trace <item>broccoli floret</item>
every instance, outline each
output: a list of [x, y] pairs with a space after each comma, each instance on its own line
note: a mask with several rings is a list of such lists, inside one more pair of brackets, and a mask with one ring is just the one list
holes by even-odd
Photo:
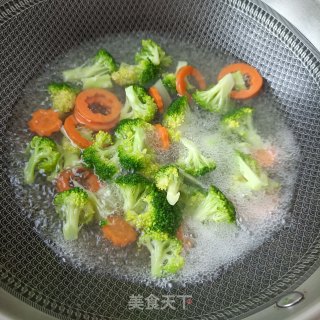
[[158, 232], [148, 232], [139, 237], [139, 244], [147, 247], [150, 252], [151, 258], [151, 275], [154, 277], [164, 277], [169, 275], [174, 274], [181, 270], [184, 265], [185, 261], [181, 254], [183, 249], [181, 244], [179, 240], [173, 237], [168, 236], [166, 233]]
[[[111, 77], [114, 82], [121, 86], [125, 86], [134, 84], [139, 83], [140, 68], [136, 65], [130, 65], [125, 63], [121, 63], [119, 69], [115, 72], [112, 73]], [[153, 66], [151, 63], [150, 64]]]
[[178, 202], [180, 195], [180, 187], [182, 180], [181, 176], [179, 175], [179, 171], [177, 167], [174, 165], [168, 165], [159, 169], [155, 176], [155, 181], [157, 188], [161, 190], [166, 190], [167, 194], [166, 198], [170, 205], [174, 205]]
[[82, 154], [82, 158], [84, 162], [89, 168], [94, 169], [96, 174], [98, 175], [100, 179], [105, 180], [110, 179], [117, 173], [119, 169], [117, 155], [117, 145], [113, 144], [111, 135], [108, 133], [103, 131], [99, 131], [96, 136], [94, 141], [92, 145], [84, 150]]
[[136, 130], [135, 135], [131, 140], [127, 140], [120, 142], [118, 149], [118, 153], [119, 161], [122, 167], [127, 170], [133, 170], [137, 171], [146, 168], [151, 162], [153, 158], [153, 154], [145, 146], [145, 135], [144, 130], [140, 128]]
[[151, 185], [150, 181], [141, 175], [134, 173], [125, 175], [118, 177], [115, 182], [119, 187], [123, 197], [124, 203], [123, 208], [125, 212], [129, 210], [139, 211], [143, 211], [145, 208], [144, 197], [149, 193]]
[[187, 112], [191, 111], [190, 110], [187, 97], [183, 96], [176, 99], [169, 105], [163, 117], [163, 122], [162, 120], [163, 125], [167, 128], [171, 139], [174, 141], [179, 141], [181, 136], [181, 132], [179, 130], [180, 126], [182, 125], [185, 120]]
[[[177, 73], [179, 70], [181, 68], [188, 65], [188, 62], [186, 61], [178, 61], [175, 73], [166, 73], [162, 74], [162, 81], [167, 90], [172, 94], [176, 94], [177, 93], [176, 86], [176, 77]], [[186, 79], [185, 79], [187, 86], [187, 90], [191, 90], [194, 89], [194, 86], [190, 84], [188, 80]]]
[[183, 177], [183, 181], [180, 186], [180, 196], [179, 200], [177, 204], [183, 215], [187, 214], [192, 215], [195, 209], [205, 197], [206, 187], [203, 183], [193, 176], [180, 169], [179, 172], [182, 177]]
[[159, 67], [155, 65], [149, 60], [145, 60], [136, 65], [130, 65], [125, 63], [121, 63], [118, 71], [112, 73], [111, 77], [114, 82], [121, 86], [126, 86], [135, 84], [144, 85], [155, 79], [159, 74]]
[[65, 169], [72, 168], [80, 164], [80, 153], [81, 153], [80, 149], [72, 144], [69, 139], [64, 136], [63, 137], [61, 142], [61, 146], [59, 145], [58, 144], [58, 149], [61, 155], [54, 171], [51, 172], [50, 175], [47, 175], [47, 179], [48, 181], [52, 181], [57, 178], [60, 172]]
[[34, 136], [30, 142], [27, 150], [28, 150], [30, 156], [26, 165], [24, 169], [24, 179], [25, 183], [30, 184], [34, 183], [35, 177], [35, 172], [36, 170], [47, 175], [51, 174], [55, 170], [59, 160], [61, 156], [58, 150], [56, 143], [51, 139], [46, 137]]
[[109, 74], [101, 74], [103, 75], [99, 75], [87, 78], [82, 79], [82, 84], [84, 89], [93, 88], [112, 88], [113, 86], [111, 79], [111, 75]]
[[64, 71], [63, 74], [64, 81], [73, 82], [81, 82], [85, 85], [92, 84], [92, 82], [98, 83], [108, 74], [115, 72], [117, 68], [117, 65], [113, 57], [105, 49], [100, 49], [93, 58], [84, 63], [82, 66], [72, 69]]
[[152, 149], [148, 147], [147, 138], [148, 132], [154, 129], [152, 125], [138, 118], [136, 119], [125, 119], [120, 122], [115, 132], [115, 133], [118, 138], [118, 153], [119, 161], [122, 167], [128, 170], [132, 169], [135, 170], [141, 170], [146, 168], [153, 162], [154, 156]]
[[157, 44], [152, 40], [150, 39], [146, 39], [148, 40], [142, 40], [141, 45], [142, 45], [141, 49], [137, 54], [136, 52], [135, 59], [136, 63], [138, 63], [142, 61], [149, 60], [156, 66], [160, 66], [161, 68], [166, 67], [168, 67], [172, 62], [172, 60], [170, 56], [166, 55], [165, 51]]
[[235, 221], [235, 209], [231, 201], [229, 201], [226, 197], [216, 186], [211, 186], [206, 194], [203, 194], [199, 192], [193, 195], [190, 200], [193, 203], [198, 203], [198, 205], [195, 209], [193, 213], [193, 217], [198, 220], [202, 222], [208, 221], [209, 222], [224, 222], [231, 223]]
[[155, 65], [149, 60], [144, 60], [137, 64], [136, 67], [137, 82], [129, 83], [132, 84], [136, 84], [145, 85], [157, 78], [159, 74], [159, 67]]
[[214, 161], [203, 156], [200, 152], [195, 143], [185, 138], [181, 138], [181, 141], [187, 150], [187, 155], [179, 158], [178, 165], [188, 173], [194, 176], [201, 176], [215, 169], [216, 165]]
[[228, 74], [222, 78], [218, 83], [211, 88], [207, 90], [203, 91], [198, 90], [194, 92], [192, 96], [196, 103], [202, 108], [211, 112], [223, 113], [227, 112], [230, 106], [230, 100], [229, 96], [234, 86], [234, 80], [231, 74]]
[[176, 77], [175, 73], [165, 73], [163, 74], [162, 75], [162, 82], [166, 89], [172, 94], [177, 92], [176, 89]]
[[[188, 181], [181, 183], [180, 190], [181, 194], [178, 202], [177, 205], [181, 211], [184, 217], [185, 216], [191, 216], [193, 215], [196, 208], [198, 207], [205, 197], [206, 191], [206, 187], [204, 186], [199, 186], [192, 183], [188, 183], [190, 182]], [[192, 175], [191, 178], [195, 179]]]
[[244, 142], [253, 148], [260, 148], [263, 146], [263, 142], [261, 138], [257, 133], [254, 127], [253, 122], [253, 118], [254, 108], [250, 107], [241, 107], [227, 114], [222, 118], [221, 122], [224, 129], [228, 132], [237, 136]]
[[87, 224], [93, 220], [94, 214], [94, 209], [89, 200], [88, 195], [83, 189], [77, 187], [57, 194], [54, 200], [54, 204], [57, 212], [63, 221], [63, 232], [65, 240], [77, 240], [79, 231], [81, 229], [82, 225]]
[[81, 151], [78, 147], [73, 145], [68, 138], [64, 137], [63, 136], [61, 143], [62, 150], [61, 151], [62, 153], [63, 165], [63, 169], [70, 168], [77, 166], [80, 162], [80, 155]]
[[115, 130], [115, 134], [118, 139], [123, 139], [123, 140], [132, 138], [134, 136], [136, 127], [141, 127], [147, 129], [153, 127], [148, 123], [139, 118], [134, 118], [136, 119], [124, 119], [119, 122]]
[[163, 123], [166, 127], [171, 128], [176, 128], [180, 127], [183, 123], [185, 119], [186, 112], [189, 110], [189, 106], [188, 102], [187, 97], [183, 96], [174, 100], [169, 106], [163, 118]]
[[175, 234], [181, 222], [181, 212], [177, 206], [173, 206], [169, 204], [166, 198], [166, 192], [159, 190], [158, 191], [155, 187], [151, 187], [148, 193], [144, 196], [143, 201], [143, 206], [141, 206], [140, 210], [133, 210], [126, 212], [126, 220], [133, 225], [138, 229], [143, 230], [149, 230], [153, 231], [164, 232], [172, 236]]
[[[157, 171], [159, 170], [160, 166], [158, 163], [152, 161], [149, 163], [143, 168], [139, 170], [139, 173], [148, 178], [149, 179], [154, 179], [154, 177]], [[152, 159], [153, 161], [153, 156]]]
[[270, 190], [278, 188], [279, 184], [268, 177], [267, 173], [261, 168], [256, 160], [251, 156], [238, 151], [236, 151], [236, 159], [235, 157], [237, 167], [237, 171], [235, 175], [235, 180], [246, 188], [250, 190], [258, 191], [256, 190], [266, 189]]
[[[130, 224], [136, 229], [138, 230], [142, 230], [146, 229], [150, 226], [152, 222], [151, 220], [151, 216], [147, 214], [141, 214], [138, 213], [134, 210], [129, 210], [125, 212], [125, 220]], [[146, 207], [147, 205], [144, 198], [142, 198], [142, 205], [143, 203]], [[139, 210], [142, 212], [143, 212], [143, 210]]]
[[147, 94], [146, 90], [142, 87], [137, 85], [127, 87], [125, 90], [126, 96], [126, 102], [121, 112], [120, 119], [136, 118], [140, 118], [148, 122], [152, 121], [157, 111], [157, 107], [152, 97]]
[[210, 186], [208, 190], [203, 186], [196, 184], [188, 184], [182, 183], [180, 188], [181, 192], [181, 201], [178, 202], [179, 206], [182, 211], [184, 215], [188, 215], [193, 217], [202, 222], [228, 222], [230, 223], [235, 221], [235, 209], [232, 203], [226, 197], [218, 188], [214, 186]]
[[74, 107], [76, 97], [78, 93], [78, 90], [65, 83], [52, 83], [48, 85], [48, 92], [49, 92], [52, 103], [52, 108], [60, 112], [65, 113], [72, 111]]

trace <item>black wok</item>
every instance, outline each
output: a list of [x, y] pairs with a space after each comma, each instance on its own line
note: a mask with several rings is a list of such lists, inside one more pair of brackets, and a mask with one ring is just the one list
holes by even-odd
[[[31, 305], [61, 319], [223, 319], [242, 318], [272, 304], [280, 295], [297, 287], [313, 269], [320, 265], [320, 97], [320, 55], [292, 26], [258, 1], [240, 0], [163, 1], [159, 0], [92, 0], [29, 0], [15, 1], [0, 1], [0, 92], [0, 189], [1, 201], [0, 246], [1, 285], [4, 289]], [[166, 35], [171, 38], [189, 41], [190, 45], [210, 49], [217, 48], [230, 53], [256, 67], [266, 80], [266, 89], [274, 95], [279, 102], [281, 114], [297, 139], [301, 152], [295, 194], [285, 226], [261, 246], [223, 272], [217, 279], [205, 283], [161, 289], [151, 286], [140, 285], [115, 278], [82, 271], [68, 264], [63, 264], [33, 230], [33, 224], [22, 213], [22, 204], [16, 199], [6, 171], [8, 159], [6, 155], [11, 146], [6, 141], [7, 126], [14, 126], [14, 120], [11, 115], [27, 81], [43, 71], [47, 62], [84, 41], [95, 39], [109, 33], [134, 32], [143, 30]], [[175, 309], [151, 310], [129, 309], [128, 304], [131, 295], [146, 297], [151, 294], [157, 295], [192, 296], [192, 301], [183, 308], [182, 304]]]

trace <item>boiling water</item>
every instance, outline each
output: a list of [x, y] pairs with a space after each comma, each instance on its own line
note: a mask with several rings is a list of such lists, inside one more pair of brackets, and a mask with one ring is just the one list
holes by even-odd
[[[217, 276], [222, 267], [227, 267], [264, 242], [271, 234], [282, 226], [288, 210], [294, 187], [296, 162], [300, 155], [291, 132], [284, 124], [277, 111], [277, 105], [267, 90], [254, 99], [245, 103], [256, 107], [255, 124], [264, 140], [275, 148], [277, 153], [277, 164], [268, 174], [282, 185], [278, 196], [259, 193], [250, 196], [235, 188], [229, 175], [233, 167], [231, 146], [222, 134], [218, 132], [218, 116], [198, 109], [186, 122], [182, 129], [183, 135], [194, 141], [205, 155], [214, 159], [218, 165], [216, 170], [199, 179], [206, 186], [214, 183], [234, 202], [237, 212], [238, 225], [203, 224], [187, 219], [187, 233], [195, 245], [186, 256], [186, 264], [180, 274], [173, 277], [179, 283], [197, 282]], [[34, 222], [34, 227], [43, 239], [60, 257], [62, 261], [94, 272], [110, 274], [133, 281], [154, 282], [149, 275], [149, 254], [145, 248], [140, 249], [135, 245], [122, 249], [115, 248], [102, 238], [97, 223], [83, 228], [80, 233], [78, 241], [65, 242], [61, 231], [62, 227], [52, 205], [54, 190], [51, 184], [46, 183], [44, 178], [40, 177], [34, 186], [23, 186], [23, 168], [26, 157], [24, 151], [32, 136], [27, 129], [27, 121], [34, 109], [50, 107], [46, 88], [49, 82], [61, 80], [61, 71], [81, 64], [100, 48], [106, 48], [119, 61], [134, 63], [134, 54], [137, 50], [141, 39], [147, 37], [141, 34], [136, 36], [121, 35], [107, 38], [94, 43], [89, 43], [73, 50], [48, 65], [44, 74], [27, 85], [24, 95], [16, 107], [8, 133], [12, 149], [9, 173], [24, 214]], [[175, 61], [184, 60], [198, 68], [204, 75], [209, 83], [214, 82], [219, 71], [224, 66], [235, 59], [219, 52], [206, 52], [189, 44], [173, 41], [155, 36], [151, 37], [160, 43]], [[176, 158], [176, 151], [158, 155], [164, 163]], [[124, 89], [114, 88], [115, 93], [124, 101]], [[172, 278], [156, 281], [157, 285], [167, 285]]]

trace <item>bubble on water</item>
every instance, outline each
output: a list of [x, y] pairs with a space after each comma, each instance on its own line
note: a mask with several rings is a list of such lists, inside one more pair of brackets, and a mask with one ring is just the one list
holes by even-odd
[[[235, 186], [230, 174], [234, 169], [232, 145], [219, 129], [219, 116], [191, 105], [191, 111], [181, 130], [184, 136], [193, 141], [204, 155], [215, 160], [218, 169], [199, 179], [206, 187], [215, 183], [230, 199], [236, 205], [238, 225], [204, 224], [189, 219], [186, 223], [188, 227], [188, 234], [193, 240], [195, 244], [185, 256], [186, 264], [182, 272], [178, 275], [156, 280], [150, 277], [150, 257], [146, 248], [140, 248], [135, 244], [123, 249], [116, 248], [103, 238], [97, 224], [93, 224], [82, 228], [77, 241], [67, 242], [63, 240], [62, 224], [54, 210], [52, 203], [54, 195], [54, 187], [42, 177], [38, 177], [34, 186], [24, 186], [23, 181], [23, 168], [26, 157], [25, 149], [32, 136], [28, 131], [26, 125], [31, 113], [39, 107], [50, 107], [46, 86], [52, 81], [61, 81], [61, 71], [81, 64], [91, 56], [100, 48], [106, 48], [119, 61], [133, 63], [134, 54], [139, 46], [139, 39], [147, 37], [143, 33], [136, 36], [110, 36], [95, 43], [85, 44], [68, 52], [64, 57], [58, 57], [53, 63], [49, 63], [44, 74], [27, 85], [23, 98], [19, 101], [14, 115], [8, 127], [8, 145], [13, 146], [10, 154], [9, 169], [10, 180], [15, 189], [15, 194], [26, 216], [32, 220], [39, 235], [60, 257], [62, 262], [71, 264], [75, 267], [85, 269], [91, 272], [105, 273], [132, 281], [143, 281], [146, 285], [153, 284], [169, 289], [174, 284], [184, 285], [189, 282], [202, 281], [208, 277], [215, 277], [225, 268], [261, 244], [285, 223], [285, 216], [288, 211], [296, 177], [296, 164], [299, 154], [292, 134], [276, 112], [277, 106], [269, 93], [263, 93], [254, 100], [245, 102], [255, 108], [255, 124], [266, 143], [275, 148], [277, 155], [276, 165], [268, 173], [281, 184], [281, 189], [278, 196], [262, 192], [250, 195]], [[195, 47], [188, 44], [175, 42], [152, 35], [146, 35], [160, 42], [172, 56], [174, 61], [185, 60], [194, 65], [204, 74], [208, 83], [214, 82], [219, 71], [223, 66], [233, 61], [232, 57], [216, 52], [201, 51]], [[164, 164], [177, 160], [184, 148], [174, 143], [170, 151], [157, 151], [157, 160]], [[124, 89], [115, 86], [112, 90], [124, 101]], [[111, 185], [107, 185], [114, 196], [118, 199], [117, 190]], [[116, 210], [120, 210], [122, 206], [121, 200], [114, 200]], [[173, 64], [170, 71], [176, 69]]]

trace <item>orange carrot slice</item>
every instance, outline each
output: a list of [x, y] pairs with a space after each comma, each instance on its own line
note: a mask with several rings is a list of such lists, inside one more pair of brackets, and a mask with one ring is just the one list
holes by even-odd
[[51, 109], [39, 109], [32, 114], [32, 117], [28, 124], [30, 131], [34, 132], [39, 135], [42, 136], [49, 136], [53, 134], [55, 132], [59, 131], [62, 125], [62, 122], [59, 117], [59, 113], [54, 111]]
[[176, 233], [176, 235], [177, 239], [182, 242], [183, 242], [184, 239], [183, 228], [181, 224]]
[[90, 121], [85, 118], [76, 110], [74, 110], [74, 116], [77, 122], [94, 131], [98, 131], [102, 130], [104, 131], [108, 131], [115, 127], [119, 121], [119, 117], [114, 120], [114, 121], [106, 123], [99, 123], [91, 121]]
[[161, 96], [157, 88], [153, 86], [149, 88], [149, 94], [151, 95], [155, 102], [157, 106], [160, 113], [163, 113], [164, 109], [164, 104]]
[[81, 115], [85, 119], [89, 122], [93, 122], [101, 124], [106, 124], [114, 121], [119, 118], [120, 113], [121, 109], [121, 104], [117, 97], [113, 93], [109, 91], [104, 89], [93, 88], [82, 91], [77, 97], [75, 103], [75, 111]]
[[186, 66], [182, 67], [178, 70], [178, 71], [176, 75], [176, 87], [178, 94], [182, 96], [184, 95], [188, 97], [190, 100], [191, 96], [187, 91], [187, 88], [186, 77], [191, 75], [195, 78], [198, 84], [200, 90], [204, 90], [206, 88], [206, 84], [205, 80], [203, 76], [198, 69], [189, 65]]
[[56, 188], [58, 192], [61, 192], [69, 190], [72, 188], [71, 181], [73, 174], [71, 170], [63, 170], [59, 175], [56, 182]]
[[124, 247], [136, 241], [137, 239], [137, 233], [135, 229], [120, 216], [116, 215], [113, 215], [107, 218], [107, 225], [103, 226], [102, 229], [103, 234], [106, 239], [110, 240], [113, 244], [114, 245], [120, 247]]
[[77, 125], [79, 124], [76, 120], [72, 114], [65, 119], [64, 126], [64, 128], [69, 138], [76, 144], [81, 148], [86, 148], [88, 147], [93, 143], [87, 139], [83, 137], [77, 129]]
[[73, 182], [74, 181], [76, 181], [86, 189], [91, 191], [93, 192], [97, 192], [100, 188], [100, 183], [97, 176], [87, 168], [84, 168], [80, 167], [82, 168], [69, 169], [62, 171], [59, 175], [57, 179], [56, 186], [56, 188], [58, 192], [62, 192], [70, 189], [74, 187]]
[[188, 251], [189, 250], [193, 247], [193, 243], [191, 239], [187, 236], [184, 234], [183, 225], [181, 224], [176, 233], [176, 236], [179, 241], [183, 244], [184, 249]]
[[260, 149], [256, 150], [253, 152], [253, 156], [258, 162], [262, 167], [272, 167], [275, 161], [276, 157], [276, 150], [275, 152], [274, 148], [268, 148], [266, 149]]
[[167, 150], [170, 148], [170, 142], [168, 130], [163, 126], [160, 124], [155, 124], [154, 127], [155, 127], [160, 139], [161, 143], [161, 145], [162, 149]]
[[243, 76], [247, 77], [249, 87], [246, 89], [237, 91], [233, 90], [230, 95], [231, 98], [241, 100], [248, 99], [254, 97], [258, 94], [262, 87], [263, 83], [263, 78], [255, 68], [245, 63], [234, 63], [236, 64], [231, 64], [223, 68], [218, 75], [218, 81], [226, 75], [226, 74], [235, 72], [240, 71]]

